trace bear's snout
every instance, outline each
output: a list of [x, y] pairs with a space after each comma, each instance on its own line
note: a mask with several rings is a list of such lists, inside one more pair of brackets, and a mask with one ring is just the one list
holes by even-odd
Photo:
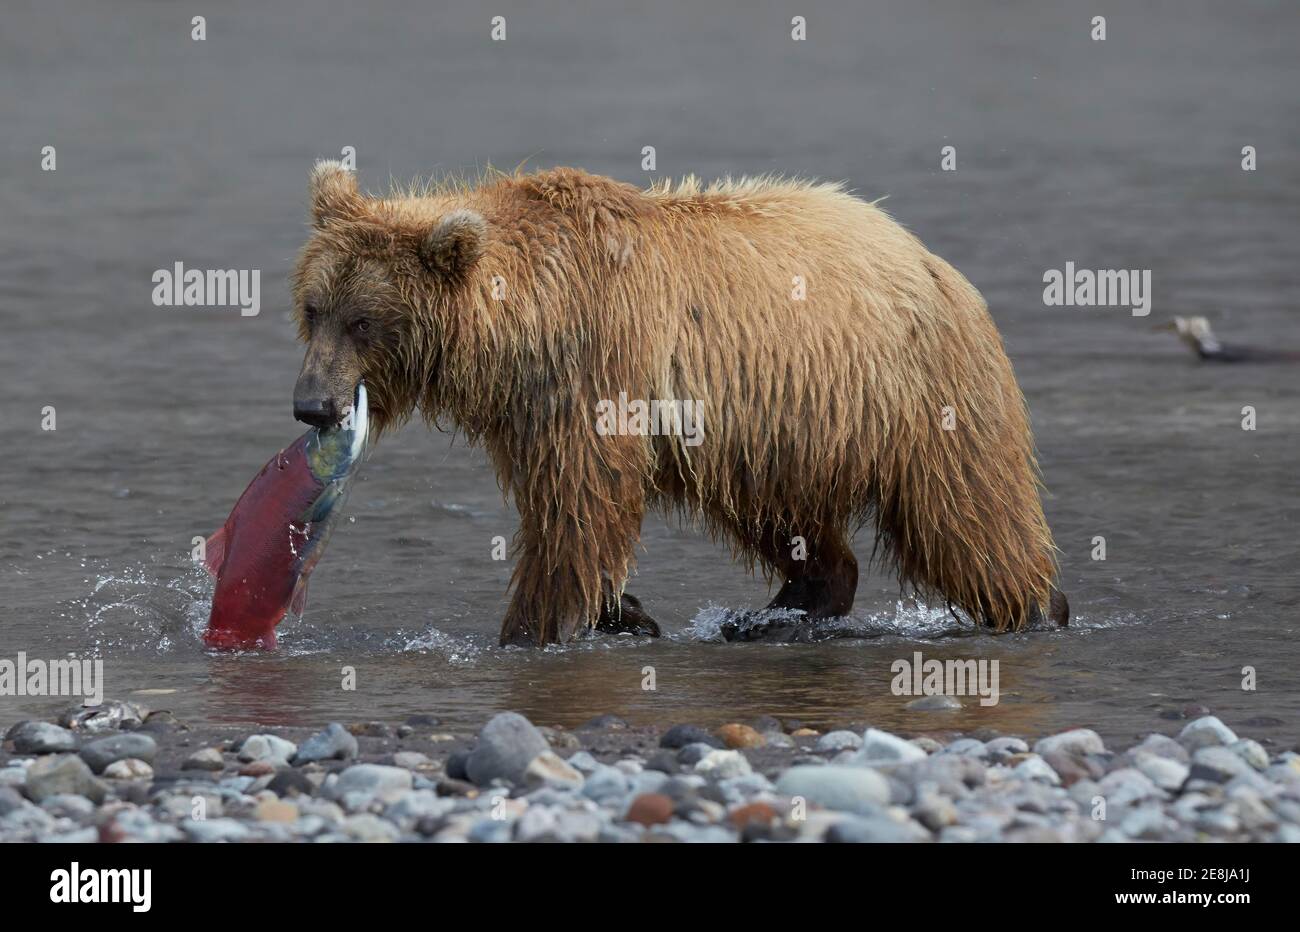
[[329, 428], [339, 423], [351, 406], [357, 385], [362, 376], [354, 349], [346, 341], [332, 340], [319, 335], [311, 341], [295, 386], [293, 400], [294, 418], [316, 428]]
[[316, 428], [328, 428], [340, 422], [348, 403], [338, 401], [337, 393], [331, 390], [331, 386], [312, 368], [305, 367], [300, 375], [295, 386], [293, 404], [294, 418]]
[[341, 417], [333, 400], [329, 398], [303, 398], [295, 397], [294, 402], [294, 418], [313, 427], [322, 428], [327, 428], [339, 422]]

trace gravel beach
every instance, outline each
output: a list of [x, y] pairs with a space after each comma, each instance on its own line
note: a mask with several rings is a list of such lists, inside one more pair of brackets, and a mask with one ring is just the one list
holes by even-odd
[[857, 724], [824, 732], [768, 717], [709, 730], [684, 723], [661, 729], [630, 726], [614, 715], [600, 716], [573, 730], [539, 726], [512, 711], [494, 715], [476, 735], [443, 731], [437, 715], [414, 715], [401, 722], [329, 723], [320, 729], [187, 727], [170, 713], [111, 699], [98, 707], [69, 709], [57, 721], [21, 721], [7, 730], [0, 755], [0, 841], [79, 842], [745, 842], [1025, 842], [1240, 841], [1300, 842], [1300, 753], [1268, 749], [1198, 708], [1169, 735], [1151, 734], [1124, 749], [1108, 748], [1093, 730], [1082, 728], [1036, 738], [978, 733], [905, 737]]

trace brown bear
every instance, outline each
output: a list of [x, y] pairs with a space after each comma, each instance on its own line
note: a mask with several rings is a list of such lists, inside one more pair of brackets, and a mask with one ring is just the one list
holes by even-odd
[[[834, 185], [768, 178], [636, 187], [574, 169], [488, 175], [473, 184], [445, 183], [376, 198], [359, 194], [354, 175], [337, 163], [321, 162], [311, 178], [312, 231], [294, 271], [295, 312], [307, 351], [294, 394], [295, 417], [315, 426], [338, 421], [364, 379], [377, 433], [419, 411], [429, 423], [449, 423], [483, 445], [520, 514], [512, 598], [501, 629], [501, 643], [562, 643], [591, 628], [658, 633], [654, 622], [625, 588], [647, 509], [676, 513], [731, 543], [735, 555], [782, 584], [770, 607], [801, 610], [776, 614], [810, 620], [845, 615], [853, 605], [858, 574], [850, 536], [867, 523], [902, 582], [997, 630], [1017, 630], [1047, 614], [1063, 625], [1069, 608], [1053, 584], [1056, 551], [1040, 505], [1038, 473], [1025, 405], [997, 331], [976, 288], [881, 210]], [[620, 432], [596, 427], [612, 400], [694, 404], [699, 432], [687, 437], [678, 417]]]

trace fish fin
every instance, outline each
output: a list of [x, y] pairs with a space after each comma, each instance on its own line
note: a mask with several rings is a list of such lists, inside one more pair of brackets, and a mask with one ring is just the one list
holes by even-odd
[[289, 610], [296, 617], [301, 618], [305, 608], [308, 584], [308, 576], [301, 576], [297, 582], [293, 591], [290, 603]]
[[226, 528], [224, 525], [209, 537], [205, 543], [205, 558], [202, 564], [215, 579], [219, 574], [226, 556]]

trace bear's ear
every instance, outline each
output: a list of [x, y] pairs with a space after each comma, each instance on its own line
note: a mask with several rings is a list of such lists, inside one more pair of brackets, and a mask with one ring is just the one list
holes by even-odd
[[424, 237], [419, 246], [421, 262], [432, 272], [449, 277], [460, 277], [467, 273], [485, 252], [487, 237], [487, 223], [481, 215], [469, 209], [456, 209], [444, 215]]
[[358, 191], [355, 175], [343, 167], [340, 161], [321, 160], [314, 165], [310, 180], [310, 194], [312, 221], [315, 226], [322, 227], [330, 219], [345, 219], [355, 216], [360, 208], [362, 199]]

